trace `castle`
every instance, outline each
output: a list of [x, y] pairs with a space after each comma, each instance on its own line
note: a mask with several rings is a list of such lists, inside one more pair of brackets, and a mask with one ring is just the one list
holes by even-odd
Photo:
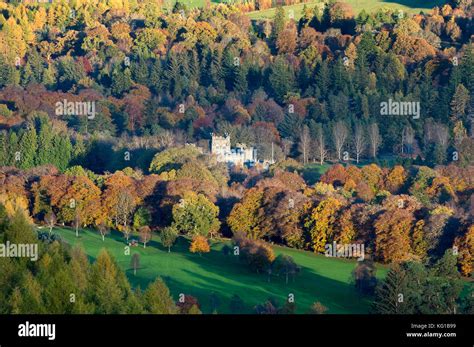
[[210, 149], [211, 147], [211, 154], [216, 156], [218, 162], [225, 162], [230, 165], [241, 166], [247, 165], [248, 166], [254, 166], [257, 161], [256, 156], [256, 150], [252, 147], [248, 147], [244, 144], [237, 144], [236, 148], [231, 148], [230, 136], [227, 134], [224, 136], [219, 136], [212, 134]]

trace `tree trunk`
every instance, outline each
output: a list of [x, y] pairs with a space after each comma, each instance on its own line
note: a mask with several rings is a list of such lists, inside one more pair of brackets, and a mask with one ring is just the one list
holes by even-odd
[[104, 243], [105, 240], [105, 235], [102, 235], [102, 239]]

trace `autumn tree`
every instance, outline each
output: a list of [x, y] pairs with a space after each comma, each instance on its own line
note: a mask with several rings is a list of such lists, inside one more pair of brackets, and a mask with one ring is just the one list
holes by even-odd
[[357, 290], [361, 293], [365, 295], [371, 295], [373, 294], [377, 284], [376, 271], [376, 267], [374, 262], [370, 260], [365, 260], [358, 263], [356, 267], [352, 273], [354, 284]]
[[192, 253], [198, 253], [201, 257], [202, 253], [206, 253], [210, 252], [210, 247], [207, 238], [201, 235], [195, 235], [192, 240], [189, 250]]
[[455, 243], [458, 248], [458, 262], [461, 272], [465, 276], [472, 276], [474, 269], [474, 226], [470, 226], [465, 234], [461, 237], [456, 238]]
[[387, 210], [378, 217], [374, 224], [376, 237], [375, 241], [376, 249], [376, 254], [379, 259], [385, 262], [396, 262], [409, 259], [412, 250], [410, 244], [410, 233], [414, 223], [414, 217], [410, 212], [403, 208], [394, 207]]
[[264, 235], [260, 227], [262, 217], [259, 212], [263, 197], [263, 192], [257, 188], [252, 188], [246, 192], [241, 202], [235, 204], [227, 220], [227, 222], [233, 232], [242, 232], [250, 238], [255, 240], [263, 237]]
[[330, 197], [325, 200], [321, 201], [311, 212], [306, 221], [305, 226], [308, 230], [310, 236], [312, 249], [316, 252], [324, 252], [326, 244], [334, 237], [335, 229], [335, 224], [337, 220], [337, 214], [343, 204], [338, 200], [332, 197]]

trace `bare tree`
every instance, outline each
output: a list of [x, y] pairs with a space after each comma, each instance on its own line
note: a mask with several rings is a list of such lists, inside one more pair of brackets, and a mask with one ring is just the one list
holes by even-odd
[[437, 123], [435, 123], [434, 128], [434, 138], [436, 142], [437, 143], [445, 150], [447, 149], [449, 142], [449, 138], [450, 138], [449, 134], [449, 130], [447, 126], [443, 124]]
[[80, 209], [76, 207], [75, 211], [74, 220], [74, 225], [76, 233], [76, 237], [79, 237], [79, 227], [82, 221], [82, 215]]
[[132, 267], [134, 271], [134, 275], [136, 275], [137, 270], [140, 266], [140, 255], [138, 253], [134, 253], [131, 259], [131, 267]]
[[348, 129], [345, 123], [341, 121], [337, 121], [332, 128], [333, 140], [337, 152], [338, 158], [338, 160], [341, 160], [341, 156], [342, 150], [346, 142], [348, 135]]
[[102, 240], [105, 241], [105, 236], [109, 234], [110, 233], [110, 229], [109, 228], [105, 222], [101, 222], [97, 227], [98, 230], [102, 237]]
[[408, 154], [411, 154], [413, 149], [413, 145], [415, 140], [415, 134], [413, 128], [410, 126], [406, 126], [402, 131], [401, 152], [403, 155], [404, 153], [405, 146]]
[[364, 129], [360, 123], [355, 124], [354, 135], [354, 148], [356, 156], [356, 162], [359, 163], [360, 156], [362, 155], [366, 148], [367, 144], [366, 135]]
[[143, 243], [144, 244], [144, 248], [146, 248], [146, 244], [151, 240], [152, 235], [151, 230], [149, 226], [142, 226], [139, 230], [140, 239]]
[[49, 229], [49, 234], [51, 234], [54, 227], [57, 221], [56, 215], [55, 215], [53, 211], [51, 211], [47, 213], [44, 218], [45, 223], [48, 225]]
[[316, 132], [316, 136], [313, 142], [314, 147], [316, 152], [319, 159], [320, 165], [323, 165], [328, 153], [326, 146], [326, 142], [323, 130], [321, 125], [318, 125]]
[[298, 149], [302, 154], [303, 156], [303, 164], [307, 164], [308, 162], [308, 157], [310, 145], [310, 138], [309, 129], [306, 125], [302, 127], [302, 128], [299, 140]]
[[379, 129], [377, 123], [372, 123], [369, 127], [368, 132], [371, 154], [373, 158], [376, 158], [378, 150], [381, 144], [381, 139]]
[[285, 156], [289, 156], [294, 143], [293, 142], [292, 140], [285, 138], [282, 141], [282, 149]]
[[161, 134], [157, 136], [157, 141], [160, 147], [165, 149], [171, 147], [175, 142], [175, 137], [174, 135], [171, 131], [167, 130], [166, 130], [161, 133]]
[[435, 124], [432, 119], [433, 118], [429, 118], [425, 121], [424, 125], [423, 136], [423, 142], [425, 146], [433, 142], [435, 138], [434, 132], [435, 133], [434, 127], [435, 129]]

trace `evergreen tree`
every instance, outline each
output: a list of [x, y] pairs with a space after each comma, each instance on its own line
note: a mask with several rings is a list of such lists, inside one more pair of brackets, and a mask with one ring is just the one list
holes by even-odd
[[272, 90], [276, 100], [281, 103], [285, 102], [285, 97], [289, 93], [294, 92], [295, 88], [295, 75], [293, 70], [286, 60], [283, 56], [278, 56], [275, 60], [270, 72], [269, 79], [271, 90]]
[[274, 41], [275, 42], [278, 37], [279, 34], [284, 30], [286, 22], [285, 15], [285, 11], [282, 6], [278, 6], [276, 10], [275, 15], [273, 22], [273, 25], [272, 32], [271, 36]]
[[120, 67], [117, 66], [113, 69], [111, 78], [112, 80], [111, 91], [114, 96], [121, 97], [124, 92], [129, 91], [132, 85], [132, 79], [130, 69], [126, 67], [123, 71]]
[[180, 99], [183, 93], [185, 87], [181, 69], [181, 59], [175, 54], [171, 53], [168, 57], [168, 61], [167, 68], [165, 72], [165, 75], [169, 91], [174, 98]]
[[38, 166], [43, 165], [54, 162], [53, 139], [54, 136], [52, 127], [50, 122], [47, 116], [41, 116], [36, 118], [36, 122], [38, 131], [38, 150], [36, 158], [36, 165]]
[[34, 167], [35, 163], [35, 159], [37, 151], [37, 136], [35, 126], [30, 124], [27, 130], [23, 131], [19, 141], [19, 148], [21, 155], [21, 159], [19, 164], [19, 168], [26, 169]]
[[147, 313], [156, 314], [173, 314], [177, 313], [177, 308], [175, 304], [168, 288], [163, 281], [158, 277], [154, 282], [150, 284], [143, 294], [143, 305]]
[[148, 64], [147, 60], [145, 59], [140, 55], [139, 54], [137, 58], [134, 62], [131, 67], [131, 71], [132, 75], [134, 81], [142, 85], [148, 85], [149, 81], [149, 77]]
[[19, 165], [19, 160], [21, 160], [21, 152], [19, 152], [18, 141], [18, 137], [15, 131], [11, 130], [9, 132], [7, 143], [8, 147], [7, 152], [8, 156], [7, 165], [11, 166], [15, 166]]
[[7, 141], [8, 139], [7, 132], [5, 131], [0, 131], [0, 166], [7, 166], [8, 164], [8, 145]]
[[147, 85], [155, 94], [162, 92], [162, 71], [161, 60], [157, 58], [158, 59], [155, 59], [150, 69], [150, 74]]

